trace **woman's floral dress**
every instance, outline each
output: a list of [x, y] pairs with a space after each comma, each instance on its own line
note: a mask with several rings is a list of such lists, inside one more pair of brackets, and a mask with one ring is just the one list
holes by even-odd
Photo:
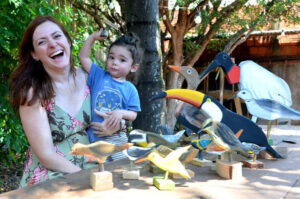
[[[80, 110], [74, 118], [56, 105], [54, 101], [49, 104], [46, 108], [51, 131], [55, 149], [56, 153], [64, 157], [72, 162], [76, 165], [83, 169], [94, 167], [97, 166], [92, 163], [88, 163], [87, 159], [83, 156], [70, 155], [69, 153], [73, 145], [79, 142], [83, 144], [90, 144], [87, 136], [86, 129], [90, 123], [91, 119], [90, 92], [88, 86], [86, 86], [85, 99]], [[40, 162], [37, 158], [30, 146], [29, 146], [24, 172], [20, 184], [20, 188], [27, 186], [33, 185], [46, 180], [51, 179], [64, 175], [64, 173], [53, 171], [45, 168]]]

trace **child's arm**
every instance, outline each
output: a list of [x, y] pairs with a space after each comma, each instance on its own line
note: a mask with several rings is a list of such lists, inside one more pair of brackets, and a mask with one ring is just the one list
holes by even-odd
[[96, 40], [103, 40], [107, 37], [100, 36], [103, 29], [99, 29], [101, 30], [98, 32], [96, 32], [90, 35], [84, 43], [79, 53], [79, 59], [85, 71], [89, 73], [92, 63], [92, 61], [90, 57], [91, 53], [91, 50], [93, 45]]

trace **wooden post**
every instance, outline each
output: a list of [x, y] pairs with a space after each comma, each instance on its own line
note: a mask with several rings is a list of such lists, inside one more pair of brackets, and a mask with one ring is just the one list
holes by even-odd
[[224, 178], [229, 179], [236, 180], [240, 180], [242, 177], [242, 164], [243, 163], [234, 161], [230, 163], [230, 162], [225, 161], [221, 160], [217, 160], [216, 163], [216, 171], [218, 175]]

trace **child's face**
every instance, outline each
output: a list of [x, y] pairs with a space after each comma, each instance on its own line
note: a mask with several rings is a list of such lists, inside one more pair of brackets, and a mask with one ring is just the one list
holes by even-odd
[[112, 77], [116, 80], [121, 81], [126, 81], [126, 77], [132, 69], [133, 61], [131, 53], [126, 47], [122, 46], [114, 46], [112, 47], [111, 48], [108, 57], [107, 64], [107, 68]]

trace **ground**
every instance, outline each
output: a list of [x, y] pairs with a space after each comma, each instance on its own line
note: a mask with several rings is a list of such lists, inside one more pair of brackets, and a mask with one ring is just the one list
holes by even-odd
[[24, 164], [22, 163], [8, 167], [4, 166], [2, 162], [0, 162], [0, 194], [6, 192], [13, 190], [18, 189], [20, 180], [23, 172], [24, 166]]

